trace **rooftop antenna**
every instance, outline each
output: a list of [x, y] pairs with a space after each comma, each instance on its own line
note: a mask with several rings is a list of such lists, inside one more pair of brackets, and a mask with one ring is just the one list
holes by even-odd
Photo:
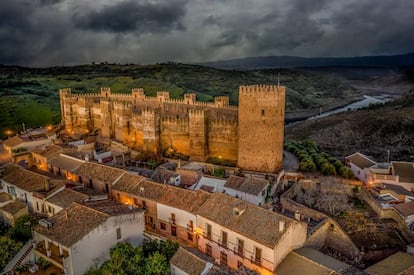
[[278, 73], [277, 82], [277, 87], [281, 86], [280, 85], [280, 73]]

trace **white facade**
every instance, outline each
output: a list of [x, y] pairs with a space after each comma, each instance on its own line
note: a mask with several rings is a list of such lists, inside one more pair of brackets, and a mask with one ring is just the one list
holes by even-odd
[[265, 199], [267, 195], [267, 191], [268, 185], [267, 185], [262, 189], [260, 193], [256, 195], [244, 192], [237, 190], [231, 188], [225, 187], [224, 188], [225, 193], [231, 196], [236, 197], [240, 199], [256, 205], [261, 206], [265, 201]]
[[354, 174], [359, 180], [365, 184], [368, 184], [370, 180], [370, 168], [361, 168], [357, 166], [351, 162], [350, 165], [350, 167]]
[[[306, 240], [306, 226], [302, 224], [297, 225], [293, 224], [288, 228], [274, 248], [269, 247], [212, 221], [198, 215], [197, 218], [197, 230], [201, 232], [198, 241], [198, 249], [206, 254], [206, 244], [210, 245], [212, 249], [212, 257], [222, 264], [220, 261], [222, 251], [227, 255], [227, 265], [234, 269], [238, 269], [238, 262], [240, 262], [245, 266], [262, 274], [272, 274], [272, 272], [291, 250], [301, 247]], [[261, 265], [259, 266], [254, 263], [256, 255], [256, 248], [260, 249], [261, 253]], [[239, 239], [243, 241], [243, 258], [237, 253]], [[227, 248], [221, 245], [222, 237], [222, 232], [227, 232]], [[206, 233], [207, 224], [211, 225], [211, 238], [207, 238]], [[279, 230], [277, 227], [275, 230]]]
[[[135, 213], [109, 217], [104, 223], [99, 225], [80, 240], [70, 247], [62, 247], [64, 250], [69, 252], [69, 256], [64, 259], [63, 263], [66, 274], [73, 275], [81, 275], [86, 273], [88, 269], [95, 265], [100, 265], [105, 261], [109, 259], [109, 253], [110, 249], [120, 242], [128, 242], [135, 246], [141, 244], [144, 239], [143, 230], [144, 232], [144, 217], [143, 212], [137, 212]], [[35, 232], [35, 240], [39, 242], [46, 240], [58, 246], [60, 245], [55, 242], [51, 242], [47, 237]], [[120, 232], [120, 239], [119, 237], [118, 232]]]
[[158, 220], [161, 220], [166, 222], [167, 224], [170, 220], [172, 215], [170, 214], [175, 214], [175, 224], [184, 228], [186, 228], [188, 224], [189, 224], [191, 220], [195, 226], [196, 222], [196, 215], [184, 210], [183, 210], [159, 203], [157, 203], [157, 210]]
[[17, 199], [27, 204], [30, 210], [33, 210], [34, 202], [33, 203], [34, 200], [33, 193], [20, 188], [3, 180], [1, 180], [3, 188], [3, 191], [8, 193], [12, 198], [13, 199]]

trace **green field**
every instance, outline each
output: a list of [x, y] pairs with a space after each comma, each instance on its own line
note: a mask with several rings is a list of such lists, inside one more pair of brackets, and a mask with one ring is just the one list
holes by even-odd
[[112, 92], [130, 92], [132, 88], [140, 87], [144, 89], [146, 95], [154, 96], [158, 90], [168, 90], [172, 98], [180, 98], [187, 92], [196, 92], [198, 100], [207, 101], [212, 101], [215, 95], [228, 95], [232, 104], [237, 104], [239, 86], [254, 84], [277, 84], [277, 74], [280, 74], [280, 84], [288, 87], [286, 110], [304, 110], [321, 106], [325, 106], [359, 94], [352, 88], [342, 84], [339, 80], [320, 74], [289, 69], [241, 71], [222, 70], [199, 66], [171, 63], [145, 66], [137, 65], [123, 65], [107, 64], [66, 67], [38, 68], [27, 68], [8, 66], [0, 66], [0, 136], [4, 136], [5, 130], [10, 129], [15, 132], [21, 130], [21, 123], [25, 123], [26, 127], [38, 127], [44, 125], [58, 123], [60, 119], [60, 113], [58, 93], [58, 89], [69, 87], [74, 93], [97, 92], [101, 86], [110, 87]]

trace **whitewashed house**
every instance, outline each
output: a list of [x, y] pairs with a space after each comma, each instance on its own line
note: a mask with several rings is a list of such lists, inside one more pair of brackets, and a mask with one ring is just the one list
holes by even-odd
[[265, 201], [267, 194], [267, 190], [269, 185], [269, 181], [267, 180], [252, 176], [242, 177], [231, 175], [227, 180], [223, 188], [226, 194], [228, 194], [231, 196], [236, 197], [253, 204], [261, 206]]
[[85, 203], [73, 203], [68, 207], [46, 220], [40, 220], [39, 225], [34, 228], [35, 252], [36, 259], [43, 258], [59, 268], [66, 274], [73, 275], [84, 274], [91, 267], [96, 264], [100, 265], [105, 261], [109, 259], [109, 250], [119, 242], [129, 242], [135, 246], [140, 244], [144, 238], [143, 234], [144, 228], [144, 211], [141, 209], [131, 208], [113, 201], [105, 200]]
[[370, 181], [370, 168], [371, 168], [377, 165], [377, 163], [366, 156], [358, 152], [355, 153], [345, 158], [345, 163], [353, 172], [355, 176], [356, 177], [365, 184], [368, 184]]
[[411, 192], [414, 192], [414, 163], [412, 162], [392, 161], [391, 163], [385, 166], [375, 166], [370, 169], [370, 176], [372, 183], [391, 184], [395, 185], [400, 186]]
[[302, 246], [306, 240], [307, 224], [291, 219], [287, 217], [221, 193], [213, 193], [202, 206], [198, 211], [197, 218], [198, 249], [207, 255], [212, 257], [221, 264], [237, 270], [242, 265], [261, 274], [272, 274], [278, 265], [286, 256], [291, 251]]

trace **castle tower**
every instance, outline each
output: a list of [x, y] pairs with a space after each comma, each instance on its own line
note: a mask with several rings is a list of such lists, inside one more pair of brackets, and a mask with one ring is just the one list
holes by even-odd
[[157, 154], [161, 152], [160, 139], [160, 114], [159, 110], [155, 110], [150, 108], [146, 108], [142, 110], [143, 139], [143, 151], [145, 152]]
[[282, 167], [284, 130], [285, 96], [285, 86], [259, 85], [254, 85], [252, 86], [241, 86], [239, 90], [238, 125], [238, 166], [243, 169], [254, 171], [267, 172], [271, 173], [279, 171]]
[[103, 97], [107, 98], [111, 96], [111, 91], [109, 87], [101, 87], [100, 94], [101, 92], [101, 97]]
[[208, 110], [202, 110], [190, 109], [188, 115], [189, 113], [189, 126], [190, 148], [190, 156], [191, 160], [200, 161], [204, 162], [207, 158], [208, 152], [207, 140], [208, 136], [207, 122], [208, 116]]

